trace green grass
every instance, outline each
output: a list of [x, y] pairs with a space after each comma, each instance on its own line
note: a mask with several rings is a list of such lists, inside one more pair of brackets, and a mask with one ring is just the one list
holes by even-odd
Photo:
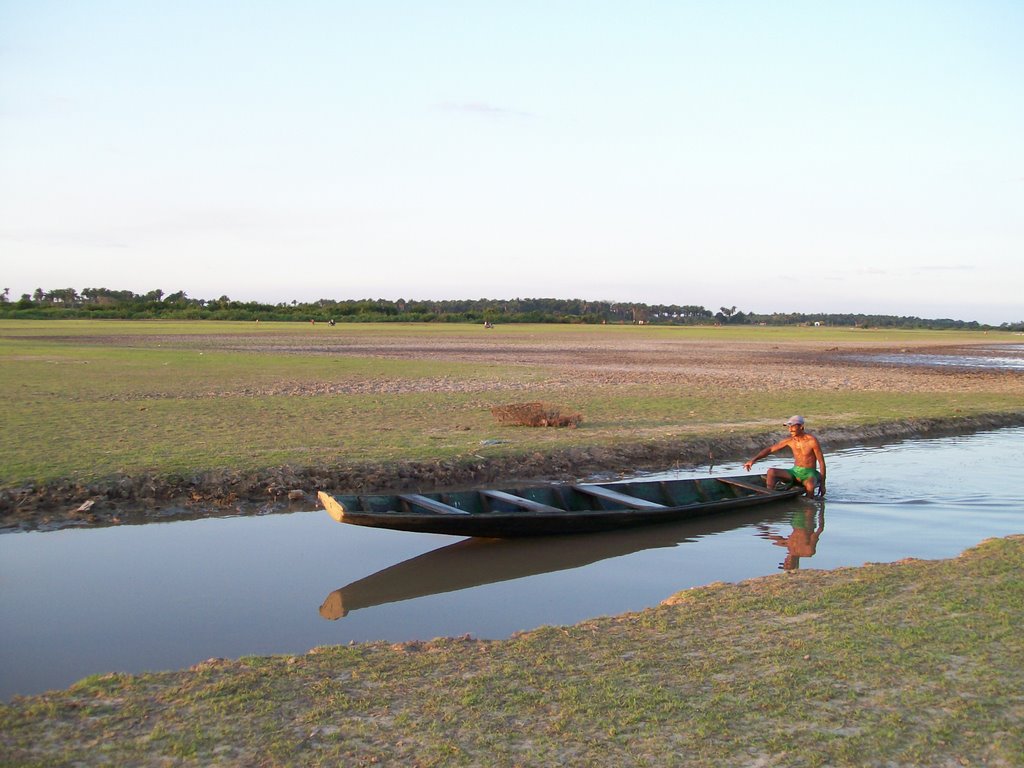
[[[894, 344], [990, 343], [1002, 335], [958, 332], [886, 331], [820, 328], [686, 328], [615, 326], [501, 326], [491, 331], [460, 325], [323, 325], [154, 321], [0, 321], [1, 486], [60, 480], [88, 481], [126, 473], [184, 474], [217, 470], [255, 470], [282, 465], [311, 466], [346, 460], [366, 461], [446, 459], [684, 437], [698, 431], [760, 432], [775, 428], [780, 413], [814, 413], [814, 427], [875, 423], [884, 420], [1020, 410], [1017, 392], [899, 392], [799, 389], [777, 392], [700, 389], [684, 379], [643, 384], [628, 381], [548, 385], [549, 367], [368, 356], [345, 345], [401, 343], [402, 339], [473, 346], [484, 341], [528, 348], [551, 346], [567, 354], [586, 343], [627, 350], [633, 341], [722, 340], [770, 345], [812, 341], [828, 345], [884, 342]], [[584, 414], [583, 425], [575, 430], [535, 430], [498, 425], [488, 411], [493, 406], [521, 400], [547, 400]], [[373, 392], [383, 381], [399, 389]]]

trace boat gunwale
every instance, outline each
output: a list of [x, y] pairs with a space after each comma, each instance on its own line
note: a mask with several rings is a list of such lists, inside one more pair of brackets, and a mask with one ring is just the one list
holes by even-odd
[[[347, 507], [340, 499], [356, 501], [352, 506], [367, 507], [364, 499], [373, 497], [399, 499], [408, 494], [343, 494], [336, 497], [323, 491], [319, 495], [324, 506], [338, 522], [370, 527], [413, 532], [496, 538], [580, 533], [619, 529], [674, 521], [688, 517], [791, 499], [804, 493], [802, 487], [797, 486], [784, 489], [769, 489], [728, 483], [735, 492], [750, 491], [741, 495], [710, 500], [699, 500], [679, 505], [640, 508], [618, 507], [599, 509], [565, 509], [550, 507], [551, 511], [532, 509], [526, 505], [511, 511], [482, 511], [453, 515], [430, 511], [414, 512], [391, 510], [377, 512]], [[612, 488], [622, 494], [622, 486], [649, 483], [691, 483], [698, 487], [703, 480], [736, 480], [732, 478], [681, 478], [677, 480], [647, 480], [639, 479], [587, 485]], [[473, 489], [458, 493], [478, 493], [484, 500], [489, 489]], [[574, 491], [574, 486], [551, 484], [551, 488], [564, 487]], [[743, 475], [743, 479], [762, 478], [757, 475]], [[531, 486], [514, 490], [528, 490], [546, 486]]]

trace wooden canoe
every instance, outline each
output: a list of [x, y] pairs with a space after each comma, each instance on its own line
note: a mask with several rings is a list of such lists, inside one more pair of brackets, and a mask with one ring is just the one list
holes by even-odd
[[383, 495], [332, 495], [320, 490], [319, 501], [337, 522], [396, 530], [463, 536], [497, 538], [583, 533], [670, 522], [793, 498], [805, 492], [799, 485], [778, 490], [766, 488], [763, 475], [672, 480], [636, 480], [608, 483], [547, 485], [506, 489]]

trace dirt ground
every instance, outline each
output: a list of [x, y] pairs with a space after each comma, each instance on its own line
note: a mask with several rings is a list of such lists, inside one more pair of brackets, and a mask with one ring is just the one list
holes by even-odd
[[[139, 346], [195, 347], [208, 350], [307, 355], [351, 356], [473, 363], [482, 367], [539, 366], [551, 371], [543, 386], [572, 388], [583, 382], [653, 384], [685, 378], [699, 387], [739, 389], [781, 390], [810, 384], [827, 389], [909, 391], [1024, 391], [1022, 371], [981, 369], [949, 365], [912, 365], [868, 359], [880, 355], [897, 358], [925, 354], [965, 359], [992, 356], [993, 344], [980, 334], [977, 343], [950, 345], [932, 337], [896, 344], [868, 339], [840, 343], [793, 342], [776, 344], [679, 338], [639, 339], [626, 336], [578, 337], [544, 334], [524, 336], [481, 335], [474, 329], [463, 334], [434, 337], [396, 332], [378, 336], [318, 337], [307, 341], [290, 334], [277, 337], [226, 335], [140, 337]], [[403, 381], [357, 381], [341, 384], [293, 385], [283, 381], [269, 388], [246, 390], [244, 394], [395, 393], [433, 391], [492, 391], [509, 386], [499, 381], [465, 381], [445, 378]], [[132, 336], [98, 336], [88, 340], [76, 336], [76, 343], [132, 345]], [[999, 356], [1024, 360], [1024, 336], [1019, 344], [999, 345]]]
[[[1024, 370], [996, 370], [969, 366], [971, 359], [992, 354], [992, 344], [980, 335], [976, 344], [952, 346], [929, 341], [909, 346], [866, 340], [841, 345], [810, 342], [770, 344], [605, 335], [599, 337], [550, 334], [507, 336], [473, 330], [439, 337], [391, 332], [382, 335], [254, 336], [223, 335], [140, 337], [137, 345], [309, 355], [358, 356], [476, 363], [483, 369], [528, 366], [545, 370], [543, 387], [548, 392], [588, 385], [655, 385], [684, 379], [697, 391], [745, 390], [767, 392], [814, 388], [820, 391], [975, 392], [1019, 393], [1024, 406]], [[452, 461], [424, 462], [350, 463], [343, 466], [289, 467], [249, 473], [210, 473], [188, 483], [158, 476], [116, 478], [84, 488], [72, 481], [27, 489], [0, 489], [0, 530], [48, 529], [224, 514], [254, 514], [310, 507], [313, 487], [344, 487], [361, 491], [484, 484], [497, 480], [570, 479], [605, 472], [655, 469], [682, 462], [702, 463], [711, 453], [722, 460], [746, 455], [764, 443], [764, 435], [726, 435], [646, 445], [633, 443], [615, 448], [577, 447], [542, 456], [534, 454], [469, 463]], [[336, 393], [483, 392], [514, 390], [524, 385], [485, 377], [478, 379], [451, 378], [355, 380], [341, 383], [278, 382], [244, 391], [247, 395], [313, 396]], [[898, 439], [1024, 424], [1024, 407], [1019, 413], [886, 424], [868, 428], [815, 431], [833, 449], [873, 439]], [[75, 510], [81, 498], [101, 499], [111, 513], [100, 519]], [[960, 358], [963, 365], [908, 364], [921, 353]], [[134, 345], [132, 337], [95, 336], [75, 343]], [[1001, 345], [998, 356], [1024, 359], [1024, 344]]]

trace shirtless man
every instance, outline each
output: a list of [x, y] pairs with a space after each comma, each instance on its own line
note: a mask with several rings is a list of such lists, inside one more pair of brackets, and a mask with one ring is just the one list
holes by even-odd
[[767, 488], [774, 488], [777, 481], [802, 484], [808, 496], [814, 496], [816, 487], [819, 496], [825, 496], [826, 465], [818, 440], [814, 436], [804, 432], [804, 418], [800, 416], [792, 416], [785, 424], [789, 429], [789, 437], [761, 451], [752, 459], [744, 464], [745, 470], [749, 471], [755, 462], [785, 448], [791, 449], [794, 459], [794, 466], [790, 469], [781, 469], [771, 468], [767, 470], [766, 483]]

